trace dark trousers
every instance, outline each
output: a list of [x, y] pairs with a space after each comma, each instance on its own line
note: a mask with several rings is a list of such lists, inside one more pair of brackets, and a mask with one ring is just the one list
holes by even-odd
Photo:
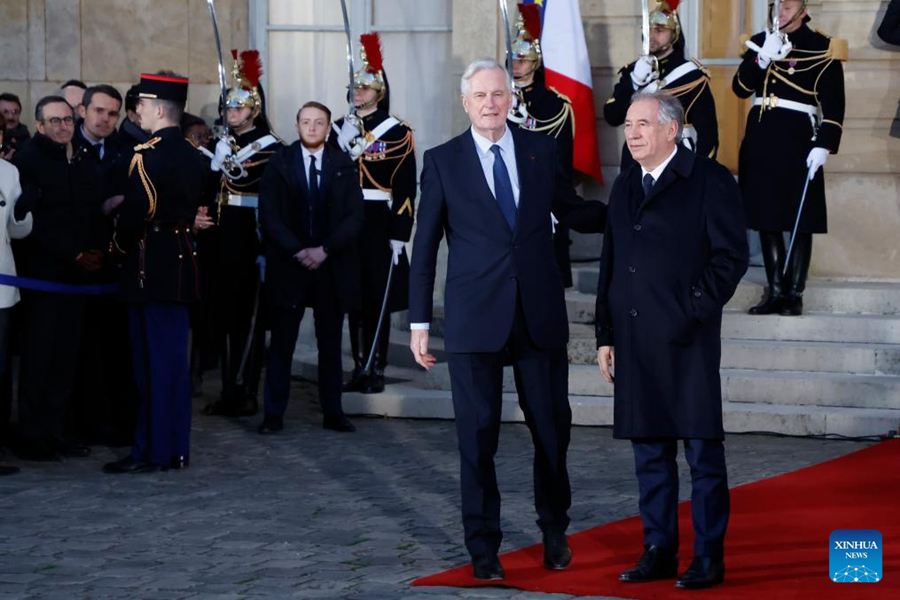
[[18, 393], [19, 409], [18, 416], [22, 439], [27, 444], [41, 445], [49, 451], [66, 444], [66, 416], [74, 384], [82, 325], [84, 297], [22, 290], [23, 315], [20, 375]]
[[[314, 274], [314, 280], [308, 292], [308, 300], [305, 304], [313, 309], [318, 352], [318, 386], [320, 403], [325, 416], [343, 416], [341, 401], [342, 370], [341, 346], [343, 322], [343, 314], [328, 272], [323, 270]], [[300, 325], [306, 307], [302, 304], [291, 308], [275, 307], [270, 311], [271, 338], [265, 380], [265, 415], [283, 418], [288, 403], [292, 362]]]
[[[640, 495], [639, 506], [644, 528], [644, 546], [654, 545], [677, 552], [679, 543], [677, 510], [679, 486], [676, 460], [678, 449], [676, 439], [632, 440]], [[685, 456], [691, 471], [692, 491], [692, 517], [695, 534], [694, 555], [719, 558], [724, 555], [723, 545], [730, 512], [730, 498], [727, 481], [724, 447], [722, 440], [684, 439]]]
[[566, 455], [570, 438], [571, 414], [567, 393], [568, 361], [566, 347], [548, 350], [537, 349], [531, 340], [521, 307], [517, 305], [512, 332], [505, 348], [497, 353], [450, 353], [448, 359], [461, 465], [462, 514], [467, 548], [473, 558], [498, 553], [502, 538], [500, 523], [500, 499], [494, 462], [498, 444], [501, 413], [503, 367], [511, 358], [519, 401], [534, 442], [534, 491], [537, 522], [541, 529], [556, 527], [565, 530], [569, 523], [567, 512], [571, 504], [571, 493], [566, 464]]
[[188, 349], [189, 326], [187, 306], [178, 303], [152, 303], [129, 305], [128, 312], [134, 373], [141, 401], [132, 455], [136, 459], [167, 467], [174, 457], [189, 455], [191, 420], [191, 400]]

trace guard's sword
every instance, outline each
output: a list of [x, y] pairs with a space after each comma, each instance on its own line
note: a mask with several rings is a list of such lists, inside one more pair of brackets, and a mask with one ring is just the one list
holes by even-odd
[[648, 2], [647, 0], [639, 0], [641, 5], [642, 17], [642, 56], [646, 56], [651, 58], [654, 71], [658, 72], [658, 59], [650, 53], [650, 18]]
[[207, 0], [208, 8], [212, 23], [217, 52], [218, 64], [218, 75], [220, 87], [219, 112], [224, 126], [228, 125], [224, 113], [225, 102], [227, 93], [226, 74], [220, 36], [215, 9], [214, 0]]
[[512, 43], [510, 29], [508, 8], [506, 0], [498, 0], [503, 24], [504, 36], [506, 51], [506, 55], [505, 66], [507, 70], [512, 94], [512, 103], [509, 110], [507, 118], [511, 121], [520, 124], [525, 122], [528, 118], [527, 109], [523, 101], [521, 102], [515, 81], [513, 67]]
[[354, 114], [355, 106], [353, 98], [354, 84], [354, 77], [353, 54], [352, 40], [348, 12], [346, 4], [346, 0], [341, 0], [342, 13], [346, 38], [347, 59], [349, 72], [348, 100], [349, 106], [348, 115]]
[[780, 33], [780, 0], [774, 0], [772, 18], [772, 26], [773, 30], [776, 34]]
[[810, 166], [806, 175], [806, 179], [803, 190], [799, 206], [797, 215], [790, 240], [784, 263], [783, 271], [783, 275], [787, 274], [789, 262], [794, 245], [808, 189], [809, 183], [812, 177], [814, 166]]
[[394, 261], [392, 255], [384, 294], [379, 317], [371, 349], [363, 371], [368, 375], [371, 375], [371, 370], [372, 364], [378, 345], [386, 311], [392, 281], [392, 277], [394, 270]]

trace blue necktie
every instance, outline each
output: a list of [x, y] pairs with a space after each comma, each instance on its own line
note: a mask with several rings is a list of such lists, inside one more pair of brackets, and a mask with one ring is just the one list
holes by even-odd
[[651, 190], [655, 183], [653, 176], [649, 173], [643, 176], [642, 184], [644, 196], [644, 199], [647, 199]]
[[104, 151], [104, 147], [103, 143], [98, 142], [93, 145], [101, 161], [103, 159]]
[[510, 228], [510, 229], [515, 230], [517, 208], [515, 202], [514, 195], [508, 171], [501, 154], [501, 147], [495, 144], [490, 149], [494, 155], [493, 169], [494, 189], [496, 200]]

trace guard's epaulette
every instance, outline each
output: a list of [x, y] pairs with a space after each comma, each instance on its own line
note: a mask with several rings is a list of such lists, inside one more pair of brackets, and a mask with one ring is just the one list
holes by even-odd
[[412, 126], [407, 122], [400, 117], [392, 114], [391, 116], [396, 119], [399, 123], [401, 125], [411, 130], [412, 130]]
[[558, 90], [551, 86], [547, 86], [547, 88], [551, 91], [558, 97], [567, 103], [571, 105], [571, 99], [565, 95], [559, 92]]
[[696, 59], [691, 59], [691, 60], [706, 77], [709, 78], [711, 77], [708, 69], [703, 63]]
[[848, 40], [841, 38], [829, 38], [829, 47], [827, 51], [828, 57], [832, 59], [846, 62], [849, 57], [849, 45]]
[[160, 137], [155, 137], [150, 139], [146, 142], [142, 144], [139, 144], [134, 147], [134, 151], [136, 152], [149, 149], [154, 149], [155, 145], [163, 138]]

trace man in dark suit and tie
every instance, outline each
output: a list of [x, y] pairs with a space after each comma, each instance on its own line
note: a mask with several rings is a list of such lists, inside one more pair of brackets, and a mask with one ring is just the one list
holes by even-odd
[[685, 115], [680, 101], [663, 92], [635, 94], [625, 120], [626, 143], [636, 162], [625, 168], [613, 184], [601, 261], [596, 308], [598, 361], [603, 378], [614, 385], [614, 437], [632, 441], [639, 492], [639, 507], [644, 527], [644, 553], [635, 566], [619, 575], [622, 582], [639, 583], [678, 576], [678, 440], [682, 440], [691, 473], [694, 559], [676, 582], [678, 588], [695, 589], [718, 585], [724, 581], [724, 542], [730, 509], [725, 459], [720, 368], [722, 311], [747, 269], [748, 253], [740, 191], [727, 168], [680, 145]]
[[468, 66], [461, 80], [462, 102], [473, 126], [452, 140], [425, 153], [418, 218], [410, 276], [411, 349], [418, 363], [428, 369], [436, 360], [427, 352], [437, 254], [442, 235], [447, 234], [449, 253], [445, 301], [445, 335], [461, 461], [462, 512], [466, 543], [477, 579], [500, 580], [505, 575], [497, 556], [501, 541], [500, 501], [493, 458], [497, 448], [501, 410], [502, 371], [505, 362], [511, 358], [521, 407], [534, 440], [535, 503], [544, 544], [544, 565], [549, 569], [567, 569], [573, 557], [565, 536], [571, 497], [566, 461], [572, 417], [567, 395], [567, 318], [562, 278], [554, 258], [550, 210], [562, 222], [577, 224], [580, 229], [598, 231], [604, 226], [605, 206], [598, 202], [586, 202], [574, 194], [571, 182], [559, 165], [555, 140], [544, 135], [506, 126], [506, 119], [512, 98], [509, 74], [494, 60], [479, 60]]
[[331, 123], [330, 109], [317, 102], [307, 102], [297, 114], [297, 129], [301, 139], [288, 146], [279, 148], [271, 158], [262, 178], [259, 197], [259, 217], [265, 246], [267, 287], [271, 305], [270, 320], [272, 335], [265, 382], [265, 417], [258, 429], [260, 433], [273, 433], [283, 429], [283, 417], [288, 401], [292, 360], [301, 320], [307, 307], [314, 309], [318, 356], [318, 377], [319, 397], [324, 415], [323, 428], [350, 433], [356, 428], [344, 415], [341, 404], [342, 371], [341, 348], [343, 313], [360, 308], [359, 265], [356, 242], [364, 220], [363, 200], [356, 163], [338, 149], [326, 145]]

